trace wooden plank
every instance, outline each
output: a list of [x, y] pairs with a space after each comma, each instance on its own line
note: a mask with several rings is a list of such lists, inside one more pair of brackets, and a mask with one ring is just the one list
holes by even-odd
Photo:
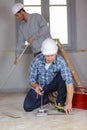
[[71, 62], [67, 54], [62, 45], [63, 44], [61, 44], [59, 39], [55, 40], [57, 41], [57, 44], [61, 53], [61, 54], [65, 60], [67, 64], [71, 71], [73, 77], [76, 83], [76, 86], [80, 87], [84, 87], [83, 86], [76, 72], [74, 67]]

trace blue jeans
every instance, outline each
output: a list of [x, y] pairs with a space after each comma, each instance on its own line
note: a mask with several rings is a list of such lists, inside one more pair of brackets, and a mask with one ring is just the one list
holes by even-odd
[[[65, 103], [66, 97], [66, 87], [65, 82], [62, 78], [60, 72], [55, 76], [55, 77], [52, 82], [48, 85], [45, 85], [43, 89], [44, 90], [43, 101], [43, 105], [47, 104], [48, 102], [49, 104], [49, 100], [48, 96], [49, 92], [52, 92], [57, 91], [58, 93], [57, 99], [56, 100], [61, 103]], [[39, 95], [37, 99], [37, 94], [34, 89], [31, 88], [27, 94], [24, 101], [24, 105], [23, 106], [25, 111], [31, 111], [41, 106], [41, 96]]]

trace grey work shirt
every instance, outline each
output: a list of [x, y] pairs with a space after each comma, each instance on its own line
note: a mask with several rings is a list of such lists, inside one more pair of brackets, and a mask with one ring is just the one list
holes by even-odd
[[39, 14], [33, 13], [35, 14], [29, 14], [28, 19], [25, 23], [25, 21], [21, 21], [19, 26], [18, 33], [18, 39], [17, 43], [16, 56], [17, 57], [20, 55], [23, 50], [25, 46], [25, 40], [26, 42], [28, 38], [29, 39], [32, 35], [35, 39], [31, 45], [30, 46], [32, 50], [33, 53], [36, 53], [41, 51], [40, 48], [41, 50], [41, 45], [43, 41], [47, 38], [51, 38], [50, 31], [49, 33], [49, 28], [47, 27], [47, 23], [45, 19]]

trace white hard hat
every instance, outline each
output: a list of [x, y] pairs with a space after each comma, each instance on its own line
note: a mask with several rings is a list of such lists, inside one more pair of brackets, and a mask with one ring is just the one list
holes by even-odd
[[23, 8], [24, 8], [24, 5], [21, 3], [17, 3], [12, 7], [12, 11], [14, 15]]
[[41, 51], [43, 55], [49, 55], [56, 54], [58, 50], [58, 47], [56, 43], [53, 39], [49, 38], [47, 38], [47, 39], [43, 41], [41, 49]]

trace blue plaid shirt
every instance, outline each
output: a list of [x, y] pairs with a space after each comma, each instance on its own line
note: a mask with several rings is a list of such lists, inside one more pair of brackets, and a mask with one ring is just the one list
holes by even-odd
[[35, 82], [41, 85], [42, 87], [42, 89], [45, 85], [50, 83], [54, 78], [57, 74], [59, 72], [60, 72], [62, 77], [66, 84], [67, 85], [71, 83], [73, 83], [72, 75], [71, 74], [70, 70], [65, 61], [60, 55], [57, 55], [55, 59], [46, 71], [45, 67], [46, 63], [45, 64], [45, 59], [44, 55], [40, 54], [36, 57], [35, 57], [30, 66], [30, 72], [29, 70], [28, 80], [30, 84], [33, 82]]

